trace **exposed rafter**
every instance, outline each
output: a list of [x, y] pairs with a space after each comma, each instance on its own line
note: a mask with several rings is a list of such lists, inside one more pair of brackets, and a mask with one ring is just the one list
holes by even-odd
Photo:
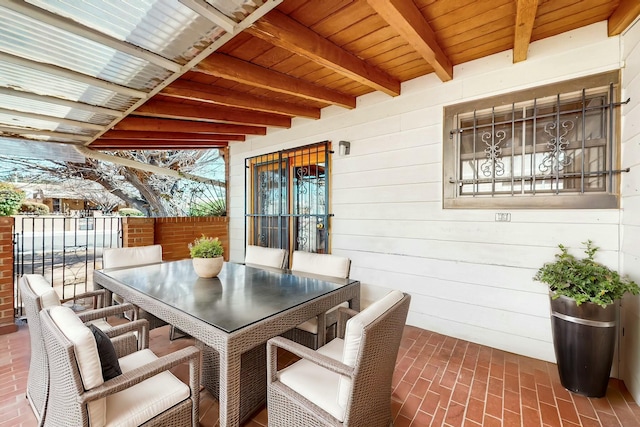
[[85, 136], [77, 134], [73, 134], [53, 131], [29, 129], [6, 126], [0, 126], [0, 135], [8, 137], [12, 137], [15, 135], [26, 135], [45, 136], [52, 139], [71, 140], [83, 142], [91, 140], [92, 136]]
[[433, 68], [437, 76], [443, 81], [450, 81], [453, 77], [453, 67], [450, 61], [443, 51], [438, 42], [434, 32], [412, 0], [367, 0], [370, 6], [422, 56]]
[[182, 141], [154, 140], [116, 139], [101, 139], [92, 142], [91, 148], [95, 149], [110, 150], [118, 150], [149, 149], [153, 150], [158, 149], [205, 149], [225, 147], [228, 145], [228, 141], [224, 140], [216, 141]]
[[240, 124], [282, 127], [287, 128], [291, 126], [291, 118], [287, 116], [235, 108], [226, 108], [210, 104], [204, 106], [161, 101], [155, 99], [146, 103], [136, 110], [134, 114], [150, 117], [185, 119]]
[[178, 0], [184, 5], [203, 16], [225, 30], [228, 33], [235, 33], [237, 23], [203, 0]]
[[367, 63], [301, 24], [275, 9], [247, 29], [251, 34], [268, 42], [302, 56], [333, 70], [353, 80], [377, 90], [384, 92], [392, 96], [400, 95], [400, 82], [377, 68]]
[[527, 58], [527, 53], [530, 42], [538, 6], [540, 0], [517, 0], [515, 30], [513, 54], [513, 62], [515, 63], [523, 61]]
[[224, 54], [214, 53], [198, 64], [194, 71], [200, 72], [226, 79], [261, 88], [304, 98], [341, 106], [347, 108], [355, 108], [356, 102], [355, 97], [331, 90], [254, 64]]
[[87, 157], [110, 162], [161, 175], [170, 176], [177, 178], [184, 178], [203, 183], [219, 183], [219, 181], [201, 177], [184, 172], [140, 162], [133, 160], [92, 150], [86, 147], [82, 146], [77, 148], [78, 152]]
[[0, 108], [0, 114], [5, 114], [20, 117], [46, 121], [54, 123], [59, 123], [84, 129], [95, 130], [101, 130], [103, 126], [91, 123], [84, 122], [76, 120], [62, 118], [55, 116], [33, 113], [10, 109]]
[[95, 113], [108, 115], [114, 117], [122, 117], [123, 113], [120, 111], [69, 100], [51, 96], [40, 95], [28, 92], [15, 90], [13, 89], [0, 87], [0, 94], [38, 101], [46, 103], [59, 105], [71, 108], [79, 109]]
[[164, 89], [160, 94], [164, 96], [186, 99], [204, 102], [211, 102], [217, 104], [279, 114], [304, 117], [316, 119], [320, 118], [320, 109], [291, 103], [278, 101], [228, 89], [185, 80], [179, 80]]
[[193, 141], [245, 141], [246, 137], [244, 135], [228, 134], [197, 133], [179, 132], [164, 132], [142, 131], [128, 131], [110, 130], [101, 136], [100, 140], [109, 139], [145, 140], [157, 140], [180, 141], [184, 140]]
[[636, 0], [621, 0], [619, 5], [608, 20], [608, 32], [609, 36], [613, 36], [621, 34], [640, 14], [640, 1]]
[[217, 123], [197, 122], [186, 120], [158, 119], [150, 118], [128, 117], [118, 123], [114, 128], [116, 130], [147, 131], [164, 132], [183, 132], [187, 128], [190, 132], [203, 133], [221, 133], [255, 135], [266, 135], [266, 127], [250, 126]]

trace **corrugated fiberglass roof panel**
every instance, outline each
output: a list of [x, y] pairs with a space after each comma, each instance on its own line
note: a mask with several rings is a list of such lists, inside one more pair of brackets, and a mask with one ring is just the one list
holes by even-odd
[[72, 0], [61, 0], [54, 3], [43, 0], [29, 0], [30, 3], [59, 15], [64, 16], [89, 27], [94, 28], [117, 39], [131, 43], [179, 63], [184, 64], [194, 57], [222, 34], [222, 30], [211, 22], [175, 0], [138, 0], [134, 2], [123, 0], [107, 0], [99, 2], [92, 2]]
[[85, 110], [72, 108], [65, 106], [14, 96], [0, 94], [0, 108], [3, 108], [57, 117], [86, 122], [90, 123], [108, 125], [114, 118], [103, 114], [98, 114]]
[[37, 94], [57, 97], [73, 101], [77, 101], [92, 105], [102, 106], [120, 111], [124, 111], [135, 103], [137, 99], [106, 89], [89, 85], [82, 82], [53, 75], [19, 65], [0, 61], [0, 85]]
[[170, 71], [141, 59], [129, 55], [42, 22], [25, 16], [0, 6], [0, 51], [5, 52], [40, 63], [51, 64], [124, 86], [140, 90], [149, 90], [161, 80], [166, 79], [171, 73]]

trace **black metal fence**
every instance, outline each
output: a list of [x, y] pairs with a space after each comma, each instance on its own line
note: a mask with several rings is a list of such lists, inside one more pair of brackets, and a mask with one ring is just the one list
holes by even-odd
[[68, 217], [62, 216], [40, 217], [16, 217], [13, 237], [14, 253], [14, 279], [16, 316], [23, 316], [18, 280], [24, 274], [42, 274], [58, 292], [61, 298], [69, 298], [93, 288], [92, 270], [102, 268], [102, 249], [122, 246], [122, 222], [120, 217]]

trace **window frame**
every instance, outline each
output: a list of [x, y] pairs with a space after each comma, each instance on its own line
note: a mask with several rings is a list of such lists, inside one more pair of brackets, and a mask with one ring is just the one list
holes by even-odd
[[614, 108], [613, 119], [608, 144], [612, 144], [611, 159], [607, 161], [606, 169], [612, 174], [611, 187], [603, 192], [568, 193], [550, 194], [546, 193], [526, 194], [460, 195], [457, 179], [459, 157], [457, 140], [453, 133], [458, 129], [457, 116], [469, 113], [529, 102], [538, 99], [596, 88], [613, 85], [613, 97], [608, 105], [618, 106], [620, 97], [620, 70], [608, 72], [500, 95], [443, 107], [443, 209], [467, 208], [490, 209], [575, 209], [619, 209], [619, 201], [620, 177], [616, 170], [620, 163], [620, 143], [619, 139], [621, 119], [619, 108]]

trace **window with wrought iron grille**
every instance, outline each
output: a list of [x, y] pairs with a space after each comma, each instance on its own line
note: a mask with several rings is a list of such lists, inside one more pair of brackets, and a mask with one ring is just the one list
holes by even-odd
[[261, 246], [287, 249], [290, 253], [295, 250], [322, 253], [329, 253], [329, 185], [328, 187], [330, 146], [329, 141], [316, 144], [260, 155], [246, 159], [247, 177], [248, 181], [245, 187], [248, 191], [247, 208], [245, 213], [247, 240], [249, 244]]
[[612, 72], [497, 97], [445, 107], [444, 163], [444, 208], [618, 208], [618, 145], [616, 137], [619, 125], [618, 72]]

